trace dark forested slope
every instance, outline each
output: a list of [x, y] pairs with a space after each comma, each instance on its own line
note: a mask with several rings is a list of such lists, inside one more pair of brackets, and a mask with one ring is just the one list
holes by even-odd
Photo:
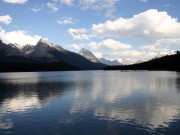
[[106, 67], [103, 69], [108, 70], [165, 70], [176, 71], [180, 71], [180, 53], [177, 53], [177, 54], [165, 56], [160, 58], [150, 60], [150, 61], [140, 63], [136, 64], [129, 65], [117, 66], [112, 66]]

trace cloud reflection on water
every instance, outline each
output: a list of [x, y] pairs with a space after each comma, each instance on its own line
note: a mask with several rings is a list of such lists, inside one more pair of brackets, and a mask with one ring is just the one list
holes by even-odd
[[[177, 85], [177, 80], [180, 76], [178, 74], [171, 72], [149, 72], [151, 73], [141, 72], [120, 73], [115, 72], [115, 74], [109, 76], [108, 73], [104, 76], [93, 75], [89, 76], [92, 81], [90, 85], [78, 85], [76, 92], [75, 90], [74, 102], [70, 111], [72, 113], [84, 112], [89, 109], [93, 110], [94, 116], [100, 119], [111, 120], [116, 120], [125, 121], [134, 120], [139, 124], [145, 125], [150, 127], [157, 128], [162, 126], [167, 127], [169, 123], [179, 118], [180, 114], [180, 107], [178, 103], [180, 98], [180, 95], [176, 93], [178, 92]], [[83, 92], [86, 91], [86, 93]]]
[[[69, 115], [59, 119], [59, 123], [74, 123], [76, 122], [70, 115], [75, 115], [81, 113], [86, 113], [91, 110], [92, 117], [100, 120], [128, 122], [132, 120], [138, 124], [152, 128], [166, 127], [175, 120], [180, 118], [180, 106], [179, 102], [180, 96], [178, 92], [179, 90], [179, 82], [180, 74], [173, 72], [107, 72], [99, 71], [97, 72], [88, 71], [84, 72], [64, 72], [48, 74], [39, 73], [36, 75], [31, 75], [30, 78], [23, 79], [1, 80], [0, 83], [0, 129], [5, 129], [12, 128], [14, 124], [11, 119], [4, 119], [4, 116], [8, 113], [27, 113], [32, 110], [41, 109], [52, 99], [58, 97], [58, 102], [66, 103], [68, 100], [72, 102], [69, 107]], [[28, 74], [21, 75], [21, 77], [25, 76], [25, 78]]]
[[[7, 77], [5, 73], [2, 74], [4, 75], [0, 74], [0, 125], [0, 129], [9, 129], [13, 128], [14, 125], [12, 120], [7, 117], [8, 118], [4, 117], [10, 114], [14, 114], [18, 113], [23, 115], [24, 113], [28, 114], [30, 112], [34, 110], [41, 109], [45, 105], [52, 99], [55, 97], [59, 96], [60, 97], [68, 87], [72, 87], [70, 86], [74, 84], [67, 82], [67, 83], [60, 80], [60, 78], [52, 77], [47, 76], [42, 73], [34, 73], [29, 75], [29, 73], [9, 73], [8, 72]], [[15, 75], [17, 74], [18, 76]]]

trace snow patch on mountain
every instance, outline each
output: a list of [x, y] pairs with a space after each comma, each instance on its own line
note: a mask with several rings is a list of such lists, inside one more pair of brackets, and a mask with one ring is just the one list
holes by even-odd
[[108, 65], [112, 66], [113, 65], [123, 65], [117, 60], [108, 60], [104, 58], [99, 58], [99, 60], [100, 62], [105, 64]]
[[99, 63], [97, 62], [103, 63], [107, 65], [120, 65], [122, 64], [117, 61], [119, 60], [108, 60], [104, 58], [98, 58], [90, 51], [84, 48], [82, 48], [79, 52], [80, 55], [86, 58], [95, 63]]
[[13, 47], [14, 48], [21, 50], [24, 46], [20, 45], [16, 43], [15, 44], [9, 43], [11, 44], [7, 44]]
[[21, 49], [21, 52], [24, 54], [29, 54], [33, 52], [34, 50], [34, 45], [29, 45], [29, 44], [25, 46]]
[[64, 49], [60, 46], [56, 44], [52, 43], [49, 42], [43, 39], [40, 39], [38, 43], [37, 44], [37, 45], [46, 46], [50, 46], [48, 47], [53, 48], [57, 50], [63, 52], [61, 51], [65, 51], [65, 49]]
[[95, 63], [96, 63], [100, 62], [97, 60], [99, 59], [95, 57], [93, 53], [88, 50], [84, 48], [82, 48], [79, 52], [80, 55]]

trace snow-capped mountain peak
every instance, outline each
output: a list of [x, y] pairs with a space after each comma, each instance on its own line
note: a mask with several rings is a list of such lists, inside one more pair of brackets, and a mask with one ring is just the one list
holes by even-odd
[[88, 50], [84, 48], [82, 48], [79, 52], [80, 55], [86, 58], [95, 63], [96, 63], [100, 62], [97, 60], [99, 59], [95, 57], [93, 53]]
[[37, 44], [37, 45], [42, 46], [46, 47], [44, 46], [56, 49], [59, 51], [65, 51], [62, 47], [53, 43], [48, 42], [47, 40], [41, 39], [40, 39]]
[[97, 62], [103, 63], [107, 65], [122, 65], [119, 61], [115, 60], [108, 60], [104, 58], [98, 58], [90, 51], [84, 48], [82, 48], [79, 52], [80, 55], [86, 58], [95, 63], [99, 63]]
[[123, 65], [117, 60], [108, 60], [104, 58], [100, 58], [99, 60], [100, 62], [111, 66], [116, 65]]
[[14, 43], [10, 43], [7, 45], [13, 46], [11, 47], [16, 48], [20, 50], [25, 46], [20, 45], [16, 43], [12, 44]]

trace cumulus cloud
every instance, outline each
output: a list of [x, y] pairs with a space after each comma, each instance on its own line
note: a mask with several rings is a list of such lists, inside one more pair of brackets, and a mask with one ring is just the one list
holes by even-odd
[[180, 38], [168, 38], [170, 39], [166, 38], [162, 38], [164, 39], [159, 39], [155, 42], [162, 45], [173, 45], [180, 46]]
[[46, 3], [46, 6], [52, 10], [54, 12], [58, 11], [58, 8], [56, 3]]
[[81, 40], [89, 40], [89, 38], [87, 34], [86, 35], [87, 31], [87, 30], [83, 28], [79, 29], [75, 29], [71, 28], [68, 30], [69, 34], [74, 38], [72, 39]]
[[67, 47], [68, 49], [73, 51], [74, 49], [78, 51], [86, 45], [82, 44], [70, 44], [72, 45], [67, 45]]
[[125, 44], [118, 41], [116, 41], [112, 39], [108, 39], [104, 40], [98, 43], [94, 42], [92, 42], [88, 45], [93, 49], [98, 50], [98, 49], [107, 50], [114, 50], [112, 51], [119, 50], [130, 49], [131, 47], [131, 45]]
[[170, 39], [158, 39], [154, 42], [146, 45], [141, 46], [140, 49], [148, 52], [154, 52], [160, 54], [158, 55], [162, 55], [171, 54], [175, 52], [176, 51], [171, 49], [176, 46], [176, 47], [179, 46], [180, 46], [180, 38], [172, 38]]
[[74, 23], [78, 20], [75, 20], [71, 17], [62, 17], [61, 19], [57, 20], [57, 23], [61, 25], [76, 24]]
[[153, 44], [151, 45], [146, 45], [141, 47], [142, 51], [143, 50], [154, 52], [163, 52], [168, 51], [168, 49], [164, 47], [159, 44]]
[[139, 14], [135, 15], [131, 18], [126, 19], [124, 18], [120, 18], [116, 20], [112, 21], [109, 20], [104, 23], [97, 24], [93, 24], [92, 29], [93, 33], [95, 36], [114, 37], [122, 38], [123, 37], [137, 37], [144, 38], [148, 40], [154, 40], [162, 38], [176, 38], [180, 36], [180, 30], [179, 32], [180, 26], [180, 22], [178, 22], [176, 18], [173, 18], [166, 13], [168, 12], [161, 12], [155, 9], [152, 9], [148, 10]]
[[29, 0], [3, 0], [4, 2], [14, 4], [23, 4], [27, 2]]
[[105, 58], [111, 60], [117, 59], [120, 62], [124, 64], [130, 64], [138, 62], [146, 61], [156, 57], [160, 57], [171, 53], [173, 53], [175, 52], [167, 48], [163, 48], [154, 46], [150, 46], [146, 45], [148, 46], [140, 47], [142, 48], [138, 50], [134, 49], [120, 50], [116, 50], [109, 52], [104, 52], [100, 49], [101, 50], [94, 50], [98, 52], [92, 52], [94, 53], [96, 57], [101, 58]]
[[23, 46], [23, 45], [30, 44], [34, 45], [43, 37], [36, 35], [29, 35], [28, 32], [20, 30], [14, 31], [6, 32], [4, 29], [0, 28], [0, 38], [3, 42], [8, 44], [9, 43], [16, 43]]
[[103, 58], [103, 53], [97, 52], [93, 52], [94, 55], [98, 58]]
[[125, 50], [127, 51], [114, 52], [112, 53], [112, 57], [122, 58], [133, 59], [138, 60], [142, 59], [143, 56], [143, 59], [151, 57], [153, 54], [154, 53], [148, 53], [144, 51], [136, 50]]
[[[130, 18], [121, 18], [114, 20], [109, 20], [103, 23], [93, 24], [91, 28], [92, 32], [87, 35], [87, 31], [81, 32], [77, 29], [72, 29], [68, 31], [74, 39], [83, 39], [82, 36], [84, 34], [88, 37], [104, 39], [100, 42], [91, 42], [87, 45], [84, 45], [96, 52], [92, 52], [98, 55], [96, 56], [101, 56], [108, 59], [116, 59], [121, 60], [123, 59], [130, 60], [132, 64], [133, 62], [148, 60], [152, 58], [162, 56], [168, 54], [172, 54], [174, 50], [173, 49], [180, 45], [180, 23], [177, 19], [170, 16], [164, 11], [159, 11], [155, 9], [151, 9], [144, 12], [135, 15]], [[121, 41], [122, 37], [124, 39], [137, 39], [145, 43], [138, 48], [134, 48], [130, 45], [122, 43]], [[84, 0], [84, 3], [94, 3], [94, 0]], [[137, 43], [136, 41], [136, 45], [139, 46]]]
[[3, 15], [5, 16], [0, 16], [0, 22], [1, 22], [7, 25], [11, 23], [12, 21], [12, 19], [10, 15]]
[[117, 51], [109, 53], [98, 53], [100, 52], [93, 53], [96, 55], [94, 56], [101, 57], [111, 60], [117, 59], [120, 62], [124, 64], [130, 64], [135, 63], [141, 61], [145, 61], [150, 59], [153, 58], [159, 54], [156, 52], [150, 52], [149, 50], [149, 52], [141, 50], [123, 50], [121, 51]]

